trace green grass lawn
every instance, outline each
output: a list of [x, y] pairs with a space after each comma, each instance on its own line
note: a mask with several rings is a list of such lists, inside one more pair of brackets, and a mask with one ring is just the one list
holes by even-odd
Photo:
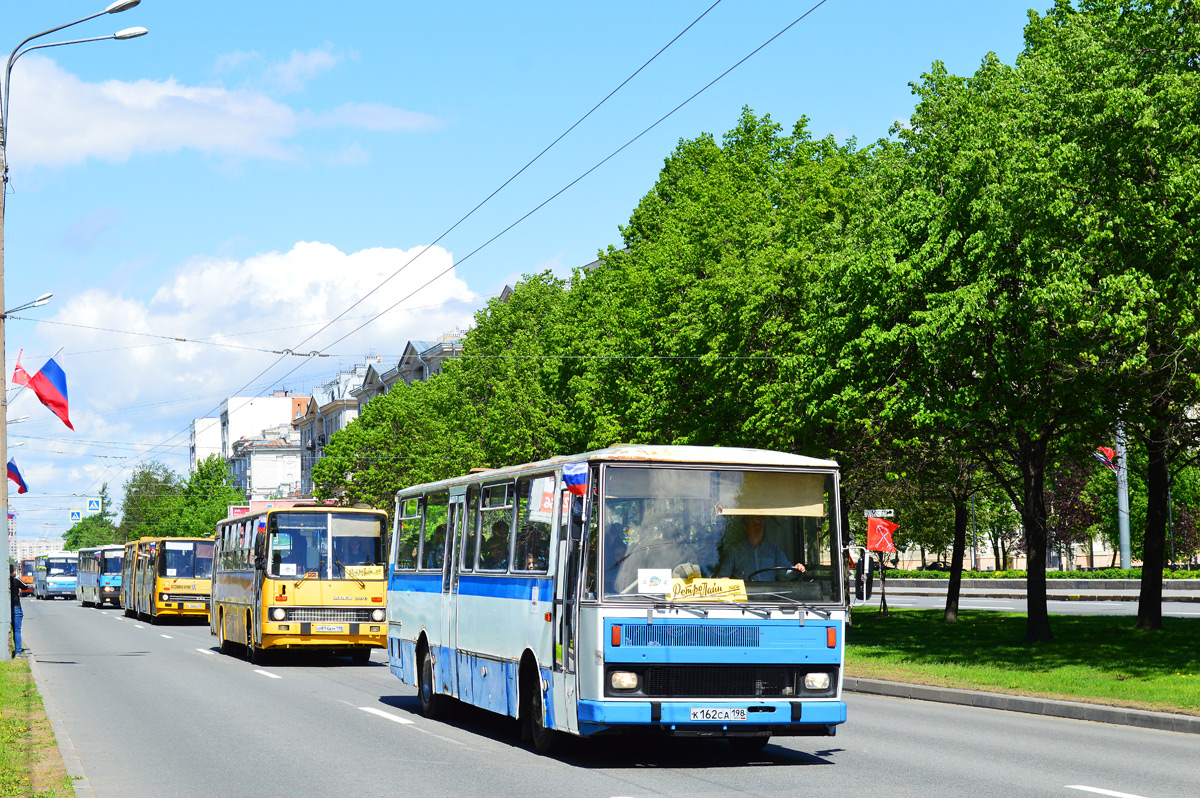
[[20, 659], [0, 663], [0, 796], [19, 796], [35, 798], [65, 798], [74, 794], [71, 780], [67, 776], [40, 699], [26, 661]]
[[1145, 632], [1134, 629], [1134, 618], [1109, 616], [1052, 616], [1053, 643], [1028, 644], [1023, 641], [1026, 623], [1024, 614], [964, 610], [957, 624], [943, 624], [941, 610], [892, 610], [886, 618], [876, 610], [856, 609], [846, 639], [846, 675], [927, 684], [1200, 715], [1200, 620], [1165, 618], [1162, 632]]

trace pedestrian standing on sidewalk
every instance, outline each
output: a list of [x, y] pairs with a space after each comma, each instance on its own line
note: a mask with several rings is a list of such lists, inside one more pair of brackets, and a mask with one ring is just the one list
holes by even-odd
[[9, 581], [11, 614], [14, 656], [23, 656], [23, 652], [21, 632], [23, 617], [23, 611], [20, 604], [20, 592], [25, 589], [25, 585], [16, 575], [15, 565], [10, 562], [9, 571]]

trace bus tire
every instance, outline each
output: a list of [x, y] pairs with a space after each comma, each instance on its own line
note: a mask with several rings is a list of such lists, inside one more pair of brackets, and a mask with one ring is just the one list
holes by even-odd
[[543, 690], [541, 689], [540, 678], [533, 679], [534, 688], [530, 698], [530, 716], [532, 741], [535, 750], [542, 754], [548, 755], [556, 753], [561, 747], [562, 735], [558, 732], [545, 726], [544, 721]]
[[361, 666], [369, 664], [371, 652], [369, 648], [361, 648], [357, 649], [353, 649], [349, 654], [353, 664]]
[[435, 689], [432, 665], [432, 658], [426, 649], [421, 658], [418, 690], [422, 713], [426, 718], [435, 719], [445, 714], [445, 697], [437, 693]]

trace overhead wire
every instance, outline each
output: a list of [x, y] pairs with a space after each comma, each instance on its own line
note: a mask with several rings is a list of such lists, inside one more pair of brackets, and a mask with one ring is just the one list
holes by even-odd
[[[524, 165], [430, 243], [424, 246], [397, 270], [349, 306], [321, 328], [290, 349], [297, 350], [338, 321], [402, 272], [428, 250], [435, 246], [511, 183], [620, 90], [716, 7], [722, 0], [716, 0], [711, 5], [623, 81]], [[235, 393], [240, 392], [266, 374], [285, 359], [286, 355], [281, 355], [279, 359], [269, 365]], [[164, 444], [185, 433], [184, 429], [167, 438]], [[279, 378], [278, 382], [298, 370], [298, 366]], [[376, 314], [367, 323], [376, 319], [383, 314]], [[389, 306], [389, 312], [400, 303]], [[337, 341], [345, 340], [345, 335]]]

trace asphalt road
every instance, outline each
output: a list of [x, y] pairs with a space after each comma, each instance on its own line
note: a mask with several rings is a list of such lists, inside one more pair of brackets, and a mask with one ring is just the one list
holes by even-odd
[[727, 796], [739, 795], [902, 796], [1129, 796], [1190, 798], [1200, 793], [1196, 736], [876, 696], [849, 695], [849, 720], [835, 738], [782, 738], [748, 759], [720, 741], [643, 739], [575, 740], [562, 757], [541, 757], [520, 745], [513, 722], [460, 706], [445, 723], [421, 718], [414, 692], [390, 674], [380, 651], [362, 668], [336, 658], [303, 658], [262, 667], [217, 653], [206, 625], [155, 626], [125, 618], [120, 611], [85, 609], [74, 603], [28, 601], [24, 632], [50, 714], [61, 719], [59, 739], [81, 796], [343, 796], [447, 795], [454, 796]]
[[[1105, 615], [1136, 616], [1138, 612], [1138, 601], [1091, 601], [1081, 600], [1061, 601], [1049, 600], [1048, 604], [1050, 615]], [[1026, 598], [989, 598], [964, 596], [960, 597], [959, 610], [978, 610], [1026, 613]], [[887, 597], [888, 608], [945, 609], [945, 596], [919, 596], [888, 592]], [[1200, 603], [1163, 601], [1162, 612], [1164, 617], [1200, 618]], [[881, 598], [877, 591], [865, 606], [879, 607]]]

